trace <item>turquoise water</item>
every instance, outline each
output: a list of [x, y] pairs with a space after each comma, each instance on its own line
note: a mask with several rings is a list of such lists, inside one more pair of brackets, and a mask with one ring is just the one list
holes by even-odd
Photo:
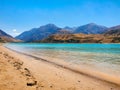
[[74, 51], [77, 52], [75, 51], [80, 52], [89, 52], [104, 53], [114, 53], [112, 54], [116, 53], [114, 54], [120, 54], [120, 44], [56, 44], [50, 43], [49, 44], [47, 43], [48, 44], [44, 43], [37, 44], [39, 43], [32, 43], [34, 44], [30, 43], [9, 43], [11, 44], [6, 44], [7, 46], [14, 47], [14, 45], [16, 49], [16, 47], [19, 48], [26, 48], [27, 46], [27, 49], [38, 49], [45, 50], [43, 49], [48, 50], [46, 49], [50, 50], [48, 49], [55, 50], [61, 50], [70, 51]]
[[9, 43], [5, 45], [7, 47], [17, 51], [26, 53], [31, 55], [35, 55], [35, 56], [49, 59], [54, 60], [59, 60], [67, 62], [78, 65], [86, 65], [90, 67], [97, 68], [104, 71], [110, 70], [120, 74], [120, 44], [62, 44], [44, 43], [39, 43], [41, 44], [35, 43]]

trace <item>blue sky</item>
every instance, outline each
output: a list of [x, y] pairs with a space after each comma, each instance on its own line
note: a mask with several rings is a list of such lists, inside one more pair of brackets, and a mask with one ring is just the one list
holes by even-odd
[[60, 27], [68, 26], [75, 27], [73, 26], [78, 26], [93, 22], [101, 25], [105, 25], [105, 26], [109, 27], [120, 24], [120, 0], [0, 0], [0, 29], [1, 29], [14, 36], [22, 32], [30, 29], [34, 27], [38, 27], [46, 24], [51, 23], [55, 24]]

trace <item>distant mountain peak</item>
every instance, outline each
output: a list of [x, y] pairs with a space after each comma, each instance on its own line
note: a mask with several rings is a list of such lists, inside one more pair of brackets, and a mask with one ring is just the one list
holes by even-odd
[[[108, 28], [105, 26], [94, 23], [89, 23], [87, 24], [86, 25], [87, 26], [94, 26], [101, 27], [105, 27]], [[84, 26], [85, 26], [85, 25], [84, 25]]]
[[60, 30], [62, 28], [60, 28], [53, 24], [47, 24], [42, 26], [41, 26], [38, 28], [33, 29], [26, 32], [24, 32], [16, 37], [18, 39], [28, 42], [40, 40], [47, 37], [52, 34], [54, 34]]
[[77, 28], [74, 32], [74, 33], [78, 33], [91, 34], [101, 34], [105, 32], [106, 32], [107, 27], [100, 25], [98, 25], [94, 23], [88, 23], [90, 24], [83, 25]]
[[48, 24], [42, 26], [49, 27], [58, 27], [54, 24], [50, 23]]

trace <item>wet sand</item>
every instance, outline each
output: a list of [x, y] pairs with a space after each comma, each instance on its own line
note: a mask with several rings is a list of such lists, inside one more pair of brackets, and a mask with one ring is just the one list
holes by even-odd
[[37, 60], [40, 58], [33, 58], [27, 55], [20, 54], [10, 50], [2, 46], [0, 46], [0, 90], [120, 90], [120, 85], [115, 84], [107, 82], [103, 80], [98, 79], [84, 74], [75, 72], [67, 68], [60, 66], [56, 64], [53, 64], [49, 62], [42, 60]]

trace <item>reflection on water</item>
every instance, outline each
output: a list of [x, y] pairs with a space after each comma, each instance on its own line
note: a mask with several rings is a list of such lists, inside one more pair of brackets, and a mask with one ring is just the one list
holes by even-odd
[[10, 48], [18, 51], [23, 52], [34, 55], [40, 57], [45, 57], [50, 58], [54, 60], [64, 60], [65, 62], [69, 62], [73, 64], [78, 64], [76, 65], [84, 64], [89, 65], [95, 67], [99, 69], [110, 69], [112, 70], [120, 73], [120, 69], [119, 71], [120, 65], [120, 44], [41, 44], [33, 43], [35, 44], [19, 43], [17, 44], [15, 43], [11, 44], [6, 44], [6, 46]]

